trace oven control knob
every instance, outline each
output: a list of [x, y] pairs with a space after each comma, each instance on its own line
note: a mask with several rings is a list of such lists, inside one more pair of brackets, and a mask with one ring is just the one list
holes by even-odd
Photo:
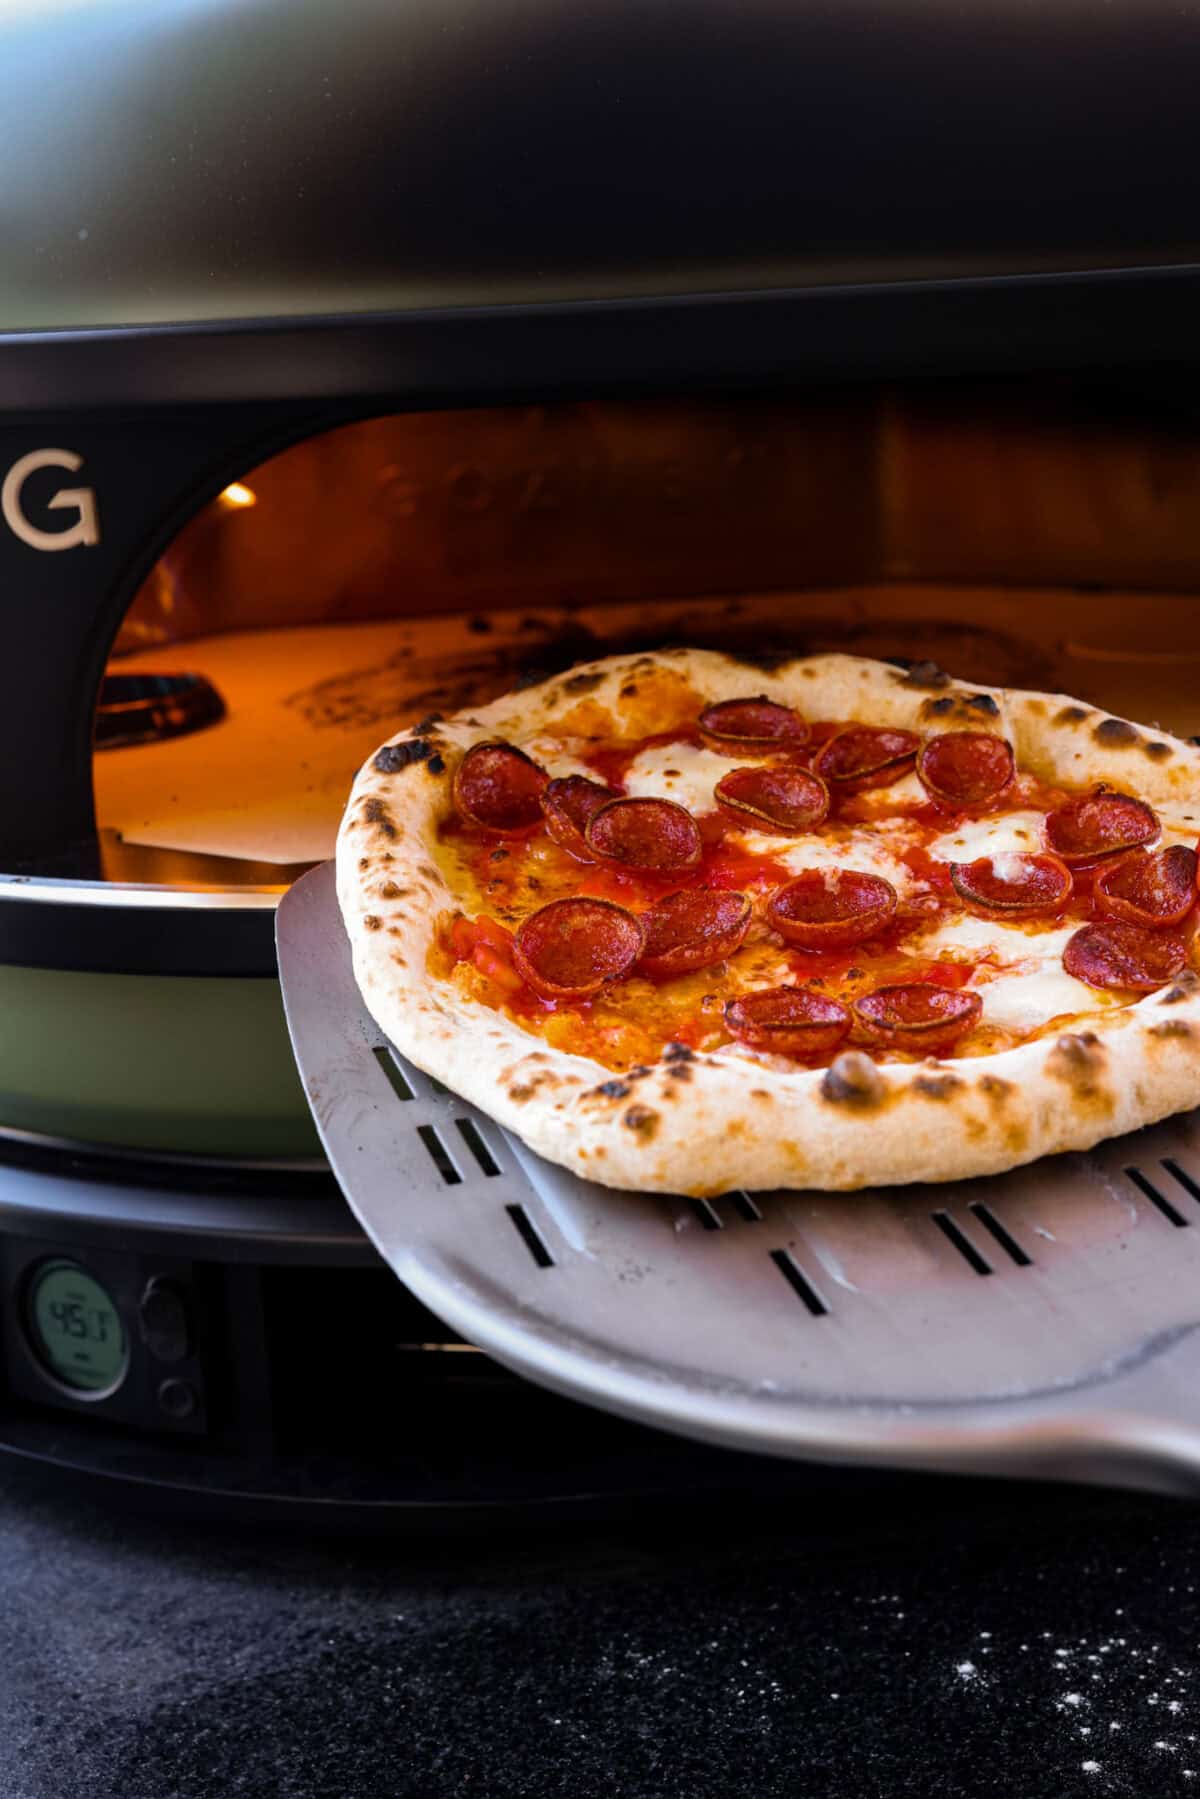
[[195, 1389], [186, 1381], [173, 1376], [161, 1381], [157, 1391], [157, 1398], [160, 1409], [175, 1421], [180, 1422], [192, 1416], [196, 1410], [197, 1398]]
[[173, 1363], [186, 1359], [191, 1347], [188, 1311], [184, 1296], [178, 1287], [165, 1280], [153, 1278], [147, 1284], [141, 1296], [139, 1307], [139, 1320], [142, 1339], [151, 1356], [160, 1362]]

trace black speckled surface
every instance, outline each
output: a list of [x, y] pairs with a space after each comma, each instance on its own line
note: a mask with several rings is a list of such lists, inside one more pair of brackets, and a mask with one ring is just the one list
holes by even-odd
[[1016, 1799], [1200, 1793], [1200, 1511], [1177, 1502], [1019, 1486], [825, 1476], [787, 1519], [736, 1505], [702, 1521], [677, 1513], [598, 1531], [451, 1540], [343, 1539], [140, 1518], [21, 1469], [0, 1468], [0, 1794], [10, 1799], [458, 1799], [724, 1799], [855, 1799], [995, 1795]]

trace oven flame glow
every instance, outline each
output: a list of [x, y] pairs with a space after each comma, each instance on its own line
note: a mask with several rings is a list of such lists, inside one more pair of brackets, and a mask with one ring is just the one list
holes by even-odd
[[233, 482], [222, 491], [221, 498], [226, 504], [236, 507], [249, 507], [256, 504], [256, 495], [252, 489], [240, 482]]

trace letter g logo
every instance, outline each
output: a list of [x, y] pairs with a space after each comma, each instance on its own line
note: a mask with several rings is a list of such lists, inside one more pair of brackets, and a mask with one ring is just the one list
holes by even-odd
[[71, 451], [47, 448], [31, 452], [12, 465], [0, 489], [0, 507], [5, 521], [16, 536], [32, 548], [48, 552], [65, 550], [79, 545], [94, 546], [100, 541], [100, 535], [95, 496], [92, 488], [62, 488], [46, 502], [48, 510], [74, 510], [76, 519], [65, 530], [51, 532], [38, 528], [26, 516], [22, 503], [24, 485], [29, 476], [40, 469], [52, 467], [74, 472], [82, 466], [82, 458]]

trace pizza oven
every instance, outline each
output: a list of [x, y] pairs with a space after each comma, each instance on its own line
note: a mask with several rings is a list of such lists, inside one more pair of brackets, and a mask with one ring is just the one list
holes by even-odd
[[[0, 798], [0, 1284], [4, 1337], [0, 1440], [12, 1450], [141, 1482], [310, 1505], [567, 1505], [691, 1484], [801, 1480], [794, 1472], [681, 1447], [532, 1392], [461, 1341], [392, 1280], [346, 1210], [320, 1151], [282, 1017], [274, 913], [296, 877], [328, 859], [352, 771], [398, 727], [617, 648], [692, 643], [748, 656], [834, 648], [943, 667], [970, 680], [1060, 689], [1184, 735], [1200, 732], [1200, 379], [1195, 350], [1194, 106], [1177, 13], [1159, 4], [1038, 16], [1002, 2], [961, 15], [915, 5], [839, 12], [718, 5], [465, 8], [455, 17], [355, 2], [330, 14], [258, 0], [248, 7], [17, 9], [1, 26], [0, 105], [17, 138], [0, 276], [0, 739], [8, 774]], [[402, 1451], [372, 1452], [384, 1392], [402, 1397], [409, 1425]]]

